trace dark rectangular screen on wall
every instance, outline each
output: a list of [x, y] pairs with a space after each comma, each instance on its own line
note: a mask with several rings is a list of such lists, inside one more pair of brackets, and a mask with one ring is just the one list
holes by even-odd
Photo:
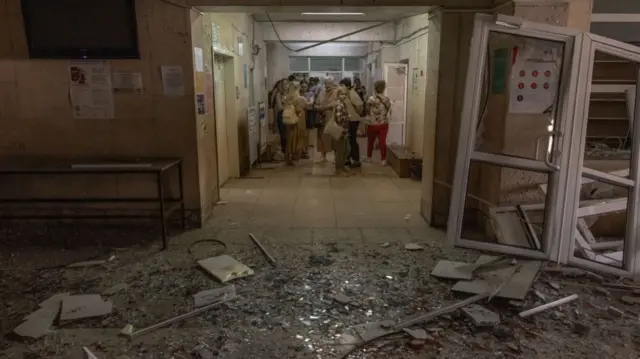
[[135, 0], [22, 0], [22, 9], [25, 29], [30, 58], [53, 59], [98, 59], [139, 58], [137, 27], [135, 8]]

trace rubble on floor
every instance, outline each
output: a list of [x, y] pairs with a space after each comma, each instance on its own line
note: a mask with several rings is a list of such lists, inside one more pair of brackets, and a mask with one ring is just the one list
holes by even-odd
[[[404, 358], [421, 357], [429, 353], [443, 357], [469, 358], [486, 357], [560, 358], [543, 344], [531, 344], [540, 338], [562, 338], [573, 333], [587, 340], [595, 334], [590, 327], [636, 325], [638, 318], [634, 308], [640, 301], [640, 287], [582, 270], [550, 266], [538, 261], [481, 255], [472, 260], [472, 252], [452, 255], [424, 242], [422, 252], [406, 251], [402, 245], [382, 249], [379, 242], [366, 244], [324, 243], [301, 248], [264, 241], [271, 252], [278, 253], [278, 266], [272, 268], [262, 252], [247, 240], [247, 245], [201, 260], [183, 248], [140, 257], [126, 265], [120, 264], [105, 274], [103, 267], [88, 267], [95, 272], [74, 272], [82, 286], [63, 292], [61, 286], [30, 315], [22, 314], [23, 323], [15, 328], [15, 334], [40, 339], [31, 345], [44, 353], [52, 350], [47, 343], [67, 340], [71, 330], [100, 331], [90, 340], [80, 340], [76, 350], [85, 347], [104, 359], [127, 354], [130, 358], [164, 357], [231, 358], [363, 358], [367, 357]], [[453, 356], [464, 349], [469, 355]], [[203, 250], [200, 257], [211, 256]], [[218, 284], [232, 280], [233, 284]]]

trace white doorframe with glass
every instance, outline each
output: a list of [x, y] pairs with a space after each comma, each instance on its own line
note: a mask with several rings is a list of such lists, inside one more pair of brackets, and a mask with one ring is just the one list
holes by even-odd
[[[640, 191], [637, 186], [640, 175], [640, 130], [632, 133], [631, 157], [628, 177], [583, 167], [594, 58], [597, 51], [640, 64], [640, 48], [603, 37], [566, 28], [532, 22], [508, 16], [479, 15], [475, 19], [461, 120], [448, 225], [448, 240], [456, 246], [510, 255], [549, 260], [563, 264], [567, 263], [616, 275], [640, 277], [640, 259], [635, 251], [640, 248], [638, 226], [638, 206], [640, 202]], [[553, 99], [553, 105], [543, 112], [535, 109], [527, 115], [538, 119], [545, 113], [549, 118], [549, 127], [545, 135], [528, 137], [537, 142], [547, 139], [547, 147], [536, 143], [533, 158], [482, 145], [482, 135], [478, 135], [486, 110], [492, 78], [490, 72], [494, 64], [490, 64], [490, 36], [510, 36], [530, 45], [545, 47], [545, 43], [562, 47], [556, 94]], [[515, 233], [505, 220], [487, 220], [497, 237], [507, 234], [526, 235], [533, 233], [532, 247], [510, 245], [503, 243], [467, 238], [463, 230], [463, 219], [467, 197], [474, 197], [467, 194], [472, 163], [484, 166], [500, 166], [500, 174], [521, 170], [529, 171], [539, 178], [546, 178], [546, 183], [541, 184], [544, 203], [521, 201], [502, 203], [500, 199], [485, 205], [494, 207], [487, 210], [493, 216], [509, 213], [525, 214], [518, 219], [527, 225], [523, 231]], [[577, 228], [585, 224], [580, 219], [591, 210], [594, 202], [581, 201], [581, 185], [587, 181], [596, 181], [628, 189], [628, 198], [616, 198], [609, 206], [614, 209], [626, 208], [626, 229], [622, 262], [617, 265], [603, 264], [594, 259], [599, 256], [587, 253], [580, 247], [586, 240]], [[540, 242], [525, 212], [531, 213], [543, 210], [543, 225]], [[640, 92], [635, 93], [635, 111], [631, 114], [630, 129], [637, 128], [640, 117]], [[522, 97], [506, 96], [505, 124], [519, 117], [510, 117], [514, 101], [521, 101]], [[516, 133], [505, 131], [503, 140], [506, 144]], [[498, 175], [498, 189], [503, 190], [505, 179]], [[545, 149], [542, 160], [538, 160], [540, 148]], [[510, 63], [512, 72], [515, 65], [515, 60]], [[536, 93], [529, 90], [525, 96]], [[525, 119], [530, 121], [531, 117], [519, 116]]]

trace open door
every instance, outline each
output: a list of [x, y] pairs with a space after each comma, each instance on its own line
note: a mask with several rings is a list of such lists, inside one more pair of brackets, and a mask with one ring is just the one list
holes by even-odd
[[399, 63], [384, 63], [384, 80], [386, 83], [386, 88], [385, 95], [390, 98], [391, 106], [389, 128], [387, 138], [387, 144], [404, 145], [406, 136], [407, 96], [408, 72], [408, 65]]
[[557, 258], [563, 226], [561, 222], [566, 200], [564, 190], [568, 181], [571, 131], [575, 120], [575, 98], [579, 80], [577, 70], [579, 57], [573, 55], [584, 37], [579, 31], [526, 21], [514, 17], [478, 14], [475, 18], [457, 151], [448, 227], [448, 239], [457, 246], [512, 255], [541, 259]]
[[[586, 34], [582, 45], [581, 66], [577, 69], [585, 82], [578, 90], [578, 106], [582, 113], [575, 125], [571, 142], [573, 155], [569, 163], [571, 174], [567, 188], [568, 205], [561, 219], [566, 225], [562, 241], [561, 261], [589, 269], [621, 276], [640, 277], [640, 263], [637, 252], [640, 246], [638, 233], [640, 192], [637, 187], [640, 174], [640, 131], [636, 130], [640, 121], [640, 99], [636, 90], [640, 77], [640, 48], [632, 45], [592, 34]], [[611, 81], [631, 87], [633, 91], [602, 92], [593, 84]], [[608, 133], [606, 139], [599, 136], [604, 132]], [[618, 129], [618, 133], [607, 132]]]

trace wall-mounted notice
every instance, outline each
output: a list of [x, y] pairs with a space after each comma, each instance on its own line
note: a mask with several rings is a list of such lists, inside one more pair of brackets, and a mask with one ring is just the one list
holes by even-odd
[[552, 107], [556, 98], [558, 83], [558, 76], [561, 60], [561, 49], [552, 47], [546, 48], [542, 48], [539, 45], [535, 46], [524, 46], [512, 49], [515, 53], [515, 62], [512, 68], [511, 81], [509, 91], [509, 113], [532, 114], [542, 114]]
[[244, 45], [243, 40], [241, 37], [237, 37], [237, 42], [238, 54], [239, 56], [243, 56], [244, 54]]
[[122, 93], [139, 94], [143, 94], [143, 89], [142, 74], [139, 72], [114, 72], [112, 75], [112, 81], [113, 89], [114, 93]]
[[203, 52], [202, 48], [196, 47], [194, 47], [194, 56], [195, 68], [196, 72], [204, 72], [204, 63]]
[[114, 118], [114, 110], [113, 93], [111, 79], [111, 71], [109, 63], [105, 61], [71, 61], [69, 67], [70, 93], [74, 117], [78, 119], [109, 119]]
[[182, 66], [168, 66], [164, 65], [166, 66], [161, 66], [161, 75], [163, 87], [163, 92], [165, 96], [171, 96], [175, 97], [184, 96], [185, 89], [184, 86], [184, 77], [183, 70]]

